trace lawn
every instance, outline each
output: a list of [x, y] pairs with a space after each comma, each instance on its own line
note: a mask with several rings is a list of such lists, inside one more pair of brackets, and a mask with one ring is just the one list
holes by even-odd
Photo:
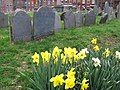
[[29, 73], [30, 62], [31, 56], [35, 53], [33, 52], [38, 52], [47, 50], [51, 50], [56, 46], [60, 47], [58, 48], [71, 47], [75, 47], [79, 49], [80, 48], [89, 47], [89, 45], [91, 38], [96, 37], [97, 37], [99, 41], [99, 45], [111, 48], [113, 51], [116, 50], [120, 51], [120, 20], [115, 19], [115, 20], [110, 21], [105, 24], [98, 24], [88, 27], [83, 27], [75, 29], [63, 30], [50, 36], [38, 41], [25, 42], [21, 42], [14, 44], [10, 42], [10, 39], [9, 28], [0, 29], [0, 88], [7, 88], [12, 87], [16, 90], [15, 88], [22, 86], [24, 86], [23, 87], [27, 85], [27, 81], [23, 78], [20, 76], [19, 71], [24, 72], [28, 71]]

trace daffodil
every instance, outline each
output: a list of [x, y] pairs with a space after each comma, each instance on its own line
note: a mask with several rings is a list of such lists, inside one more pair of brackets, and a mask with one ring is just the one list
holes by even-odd
[[86, 48], [84, 49], [80, 50], [84, 52], [86, 53], [89, 53], [88, 49]]
[[93, 64], [96, 68], [97, 66], [101, 67], [101, 63], [99, 59], [100, 58], [92, 58], [92, 59], [94, 63]]
[[51, 55], [52, 54], [47, 52], [49, 51], [44, 51], [46, 52], [41, 52], [42, 60], [43, 58], [43, 63], [48, 62], [49, 62]]
[[120, 59], [120, 52], [118, 51], [115, 52], [115, 57], [119, 59]]
[[75, 78], [67, 78], [65, 81], [65, 89], [72, 89], [75, 85]]
[[79, 59], [83, 59], [88, 56], [86, 55], [85, 51], [80, 51], [78, 54]]
[[106, 48], [103, 54], [106, 58], [110, 55], [110, 51], [109, 48]]
[[71, 70], [67, 72], [67, 76], [66, 74], [67, 78], [74, 78], [76, 73], [74, 70], [75, 70], [75, 68], [71, 68]]
[[68, 59], [71, 64], [72, 62], [74, 58], [74, 57], [78, 51], [77, 52], [76, 48], [72, 48], [68, 47], [67, 49], [65, 46], [64, 51], [64, 52], [66, 59]]
[[97, 45], [96, 44], [93, 48], [94, 51], [96, 52], [100, 50], [99, 46]]
[[97, 38], [93, 38], [91, 41], [91, 43], [95, 45], [96, 43], [97, 45]]
[[90, 81], [85, 79], [87, 78], [84, 78], [81, 84], [81, 89], [79, 90], [87, 90], [88, 87], [89, 89], [89, 83], [86, 82]]
[[50, 81], [51, 82], [53, 82], [53, 86], [56, 87], [63, 84], [64, 82], [64, 78], [63, 80], [64, 74], [59, 74], [61, 75], [56, 75], [56, 76], [51, 78]]
[[65, 63], [67, 64], [68, 62], [65, 55], [62, 53], [61, 56], [62, 64], [66, 64]]
[[38, 66], [39, 62], [39, 53], [38, 55], [36, 51], [35, 54], [32, 56], [34, 64], [35, 63], [37, 63]]
[[58, 59], [58, 57], [59, 57], [62, 50], [63, 49], [60, 49], [56, 46], [53, 50], [52, 55], [53, 59]]

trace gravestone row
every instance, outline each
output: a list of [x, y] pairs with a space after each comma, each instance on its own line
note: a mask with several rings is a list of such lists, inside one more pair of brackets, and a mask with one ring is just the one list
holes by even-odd
[[[38, 39], [42, 37], [47, 36], [56, 32], [60, 31], [61, 27], [61, 19], [64, 21], [64, 28], [67, 29], [71, 28], [80, 27], [84, 25], [87, 26], [94, 25], [96, 22], [96, 17], [98, 13], [97, 10], [98, 10], [97, 7], [85, 13], [83, 13], [80, 11], [74, 13], [71, 11], [67, 11], [63, 13], [60, 20], [60, 17], [56, 11], [51, 8], [47, 6], [39, 8], [35, 13], [34, 11], [33, 22], [31, 19], [29, 15], [24, 11], [23, 10], [17, 11], [16, 12], [12, 18], [11, 21], [11, 39], [13, 42], [22, 41], [29, 41], [33, 39]], [[104, 23], [108, 20], [109, 16], [113, 18], [114, 17], [115, 19], [115, 11], [114, 13], [113, 8], [109, 8], [109, 10], [108, 12], [106, 8], [104, 11], [105, 11], [102, 16], [100, 22], [100, 23]], [[118, 9], [119, 11], [119, 6]], [[107, 5], [106, 6], [107, 8]]]
[[57, 13], [53, 11], [53, 9], [49, 7], [46, 6], [44, 7], [39, 8], [35, 13], [34, 11], [33, 23], [34, 24], [32, 24], [30, 16], [25, 12], [26, 11], [21, 10], [17, 12], [16, 10], [16, 12], [12, 18], [11, 23], [11, 39], [13, 42], [22, 41], [31, 41], [33, 39], [37, 39], [51, 34], [55, 31], [59, 31], [61, 28], [60, 18], [58, 14], [57, 16]]

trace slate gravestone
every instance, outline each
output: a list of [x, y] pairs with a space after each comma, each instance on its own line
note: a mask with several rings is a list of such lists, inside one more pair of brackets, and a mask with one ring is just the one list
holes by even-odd
[[106, 0], [104, 8], [104, 13], [107, 13], [109, 16], [110, 10], [109, 4]]
[[71, 11], [67, 11], [64, 15], [64, 27], [65, 29], [70, 28], [75, 28], [75, 14]]
[[53, 33], [54, 26], [55, 20], [55, 13], [52, 8], [45, 6], [44, 7], [40, 7], [37, 11], [37, 12], [34, 13], [34, 22], [33, 20], [34, 26], [34, 38], [37, 38], [35, 39], [40, 38], [41, 38], [41, 37], [49, 35]]
[[61, 27], [61, 21], [60, 17], [56, 11], [55, 13], [55, 17], [54, 28], [54, 32], [56, 32], [60, 31]]
[[79, 27], [83, 25], [84, 16], [83, 15], [81, 11], [79, 11], [75, 13], [75, 15], [76, 27]]
[[8, 16], [1, 12], [0, 13], [0, 28], [3, 28], [8, 26]]
[[113, 8], [114, 7], [110, 7], [110, 11], [108, 19], [110, 20], [115, 19], [115, 12]]
[[120, 20], [120, 1], [119, 4], [117, 7], [117, 18], [119, 18]]
[[85, 14], [85, 16], [84, 25], [87, 26], [94, 25], [96, 22], [96, 16], [93, 10], [90, 10], [89, 12]]
[[104, 22], [105, 24], [108, 18], [108, 15], [109, 14], [105, 13], [104, 14], [101, 18], [99, 23], [103, 24]]
[[96, 4], [93, 9], [94, 12], [97, 16], [99, 12], [99, 10], [97, 6]]
[[21, 10], [21, 11], [16, 12], [12, 18], [11, 23], [11, 39], [13, 42], [24, 41], [30, 41], [32, 38], [32, 30], [31, 19], [27, 14], [25, 11]]

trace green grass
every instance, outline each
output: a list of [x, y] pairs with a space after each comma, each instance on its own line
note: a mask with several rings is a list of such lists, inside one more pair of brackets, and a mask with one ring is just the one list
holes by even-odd
[[59, 48], [70, 47], [68, 46], [73, 47], [79, 48], [80, 46], [81, 48], [89, 46], [89, 45], [91, 38], [96, 37], [99, 39], [99, 44], [102, 46], [110, 47], [111, 49], [116, 50], [120, 50], [120, 20], [115, 20], [108, 22], [105, 24], [97, 24], [90, 27], [83, 27], [75, 29], [63, 30], [58, 33], [55, 33], [55, 34], [38, 41], [25, 42], [21, 42], [14, 44], [10, 42], [9, 28], [0, 29], [0, 87], [17, 87], [22, 85], [22, 86], [26, 85], [27, 81], [26, 81], [22, 78], [18, 72], [20, 71], [25, 72], [25, 70], [28, 70], [30, 66], [30, 63], [31, 55], [33, 55], [35, 51], [38, 52], [47, 50], [51, 50], [56, 46], [61, 47]]

